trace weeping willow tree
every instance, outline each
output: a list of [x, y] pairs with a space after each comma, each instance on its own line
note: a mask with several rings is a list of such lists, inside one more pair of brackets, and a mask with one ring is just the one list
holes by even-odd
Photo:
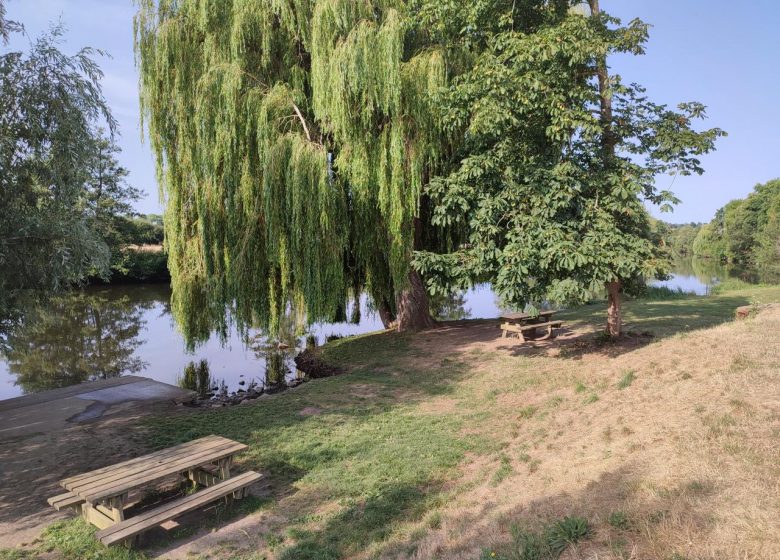
[[448, 82], [448, 54], [410, 21], [408, 7], [400, 0], [140, 0], [135, 23], [136, 52], [140, 70], [140, 94], [143, 118], [151, 140], [166, 211], [166, 241], [173, 286], [172, 309], [188, 337], [201, 340], [213, 327], [225, 328], [226, 307], [239, 324], [276, 328], [285, 312], [292, 307], [309, 321], [341, 319], [349, 299], [367, 290], [386, 325], [394, 321], [399, 330], [422, 328], [432, 324], [422, 280], [409, 266], [412, 251], [444, 244], [452, 237], [431, 228], [421, 192], [428, 179], [443, 163], [452, 144], [434, 120], [433, 95]]

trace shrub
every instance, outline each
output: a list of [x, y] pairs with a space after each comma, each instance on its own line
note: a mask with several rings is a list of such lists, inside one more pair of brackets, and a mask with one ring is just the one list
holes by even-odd
[[210, 394], [212, 389], [212, 381], [209, 366], [207, 360], [201, 360], [196, 366], [195, 362], [190, 362], [185, 368], [181, 377], [178, 378], [177, 383], [180, 387], [197, 392], [199, 397], [204, 398]]
[[120, 262], [112, 265], [113, 270], [111, 281], [116, 282], [166, 282], [170, 280], [170, 275], [167, 266], [167, 254], [163, 251], [156, 251], [134, 250], [128, 249], [123, 252]]

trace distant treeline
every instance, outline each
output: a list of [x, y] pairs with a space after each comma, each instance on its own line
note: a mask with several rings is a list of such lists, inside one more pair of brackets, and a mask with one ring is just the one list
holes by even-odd
[[[162, 216], [154, 214], [129, 216], [116, 216], [114, 223], [114, 227], [109, 239], [104, 239], [111, 248], [110, 279], [111, 283], [165, 282], [171, 280], [167, 267], [167, 254], [163, 249], [164, 232]], [[93, 276], [92, 283], [100, 283], [106, 280]]]
[[762, 272], [772, 274], [780, 274], [780, 179], [775, 179], [763, 184], [756, 185], [747, 198], [733, 200], [717, 211], [713, 220], [705, 225], [695, 223], [680, 225], [669, 224], [659, 221], [654, 225], [661, 242], [668, 246], [675, 255], [688, 255], [716, 259], [725, 262], [751, 266]]

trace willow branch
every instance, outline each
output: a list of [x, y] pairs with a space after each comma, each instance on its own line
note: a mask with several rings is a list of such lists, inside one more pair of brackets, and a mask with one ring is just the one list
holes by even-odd
[[308, 127], [302, 114], [300, 110], [296, 104], [292, 101], [292, 105], [302, 125], [307, 138], [310, 143], [312, 140]]

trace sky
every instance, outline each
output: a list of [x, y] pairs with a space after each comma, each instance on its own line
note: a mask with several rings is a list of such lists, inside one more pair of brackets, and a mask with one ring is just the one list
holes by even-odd
[[[645, 86], [652, 101], [674, 105], [682, 101], [698, 100], [708, 107], [708, 118], [702, 126], [723, 128], [729, 136], [718, 141], [716, 152], [702, 157], [705, 175], [686, 177], [658, 177], [658, 187], [673, 191], [682, 201], [672, 214], [652, 213], [671, 223], [708, 222], [717, 210], [730, 200], [745, 197], [755, 185], [780, 176], [780, 105], [776, 100], [780, 85], [780, 34], [776, 30], [780, 15], [780, 2], [769, 0], [601, 0], [601, 9], [626, 21], [638, 17], [652, 26], [645, 56], [616, 56], [610, 61], [613, 72], [620, 74], [626, 83], [636, 82]], [[68, 29], [62, 50], [71, 53], [86, 45], [110, 52], [111, 58], [99, 60], [105, 75], [103, 82], [104, 94], [120, 126], [121, 164], [129, 170], [131, 183], [146, 193], [136, 206], [141, 213], [157, 213], [161, 211], [152, 155], [140, 132], [136, 71], [133, 52], [132, 20], [135, 8], [132, 0], [6, 0], [7, 16], [24, 24], [32, 38], [61, 18]], [[16, 37], [10, 48], [24, 48], [27, 39]]]

